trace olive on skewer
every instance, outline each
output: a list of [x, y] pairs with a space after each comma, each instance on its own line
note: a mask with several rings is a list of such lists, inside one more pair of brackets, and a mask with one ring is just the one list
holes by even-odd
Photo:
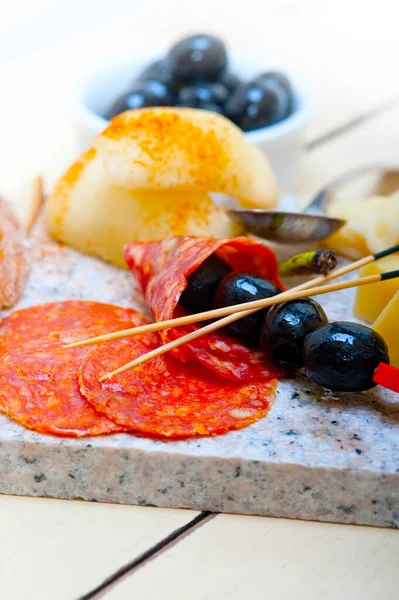
[[373, 388], [376, 384], [373, 380], [375, 370], [381, 362], [389, 365], [389, 359], [387, 345], [381, 336], [370, 328], [359, 324], [347, 322], [334, 322], [317, 329], [306, 337], [304, 345], [305, 374], [309, 379], [322, 386], [334, 391], [362, 391]]
[[[252, 287], [250, 292], [244, 289], [246, 284], [238, 291], [242, 277], [238, 283], [234, 283], [234, 292], [231, 288], [232, 284], [229, 279], [229, 298], [221, 297], [214, 303], [213, 298], [219, 285], [226, 275], [232, 272], [231, 267], [216, 254], [212, 254], [192, 273], [187, 277], [187, 285], [180, 299], [180, 304], [191, 313], [196, 313], [231, 305], [269, 297], [282, 291], [276, 286], [258, 283], [266, 280], [255, 275], [245, 274], [249, 277], [254, 277], [252, 285], [260, 288], [255, 295]], [[329, 250], [322, 250], [311, 252], [306, 252], [296, 255], [285, 261], [279, 263], [280, 274], [284, 276], [309, 273], [316, 274], [328, 274], [336, 265], [337, 260], [335, 253]], [[260, 324], [259, 314], [251, 319], [249, 317], [244, 320], [244, 325], [236, 323], [231, 327], [230, 332], [237, 332], [239, 336], [244, 331], [250, 322]], [[268, 289], [267, 293], [261, 290], [262, 285]], [[225, 296], [226, 292], [220, 292]], [[240, 302], [236, 299], [240, 296]]]
[[[388, 349], [382, 337], [369, 327], [350, 322], [336, 322], [328, 324], [326, 313], [317, 302], [309, 298], [300, 298], [257, 311], [228, 325], [225, 330], [238, 339], [253, 345], [260, 345], [268, 359], [277, 367], [286, 370], [296, 370], [304, 367], [306, 376], [312, 381], [327, 389], [346, 392], [367, 390], [377, 384], [373, 381], [375, 371], [380, 364], [389, 365]], [[234, 272], [226, 262], [214, 254], [201, 264], [187, 279], [187, 287], [180, 300], [181, 304], [191, 312], [198, 312], [235, 305], [272, 297], [282, 292], [275, 284], [259, 276], [242, 272]], [[317, 252], [300, 254], [289, 261], [291, 270], [295, 264], [301, 268], [315, 263]], [[330, 266], [335, 262], [334, 256]]]
[[323, 309], [315, 300], [308, 298], [290, 301], [271, 307], [265, 316], [260, 332], [260, 344], [262, 349], [274, 365], [283, 369], [294, 370], [304, 367], [303, 347], [306, 336], [320, 327], [328, 323], [327, 317]]
[[[247, 273], [233, 272], [224, 278], [217, 288], [215, 295], [213, 305], [215, 309], [272, 297], [282, 292], [282, 290], [270, 281], [259, 276], [253, 275]], [[259, 333], [262, 321], [268, 309], [264, 309], [247, 316], [227, 326], [225, 330], [232, 335], [251, 344], [259, 345]]]

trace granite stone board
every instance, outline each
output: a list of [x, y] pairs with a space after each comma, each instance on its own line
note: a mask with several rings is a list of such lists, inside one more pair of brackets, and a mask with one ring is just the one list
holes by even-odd
[[[183, 507], [204, 510], [395, 527], [399, 527], [399, 395], [380, 388], [357, 394], [330, 393], [299, 377], [279, 382], [276, 399], [267, 417], [248, 428], [221, 436], [177, 441], [160, 441], [129, 434], [77, 439], [61, 438], [34, 433], [0, 415], [0, 493], [39, 496], [167, 507]], [[32, 269], [28, 285], [18, 307], [29, 306], [42, 302], [69, 299], [88, 299], [147, 309], [129, 273], [50, 242], [39, 230], [31, 241]], [[352, 320], [353, 290], [319, 297], [331, 320], [342, 319]]]

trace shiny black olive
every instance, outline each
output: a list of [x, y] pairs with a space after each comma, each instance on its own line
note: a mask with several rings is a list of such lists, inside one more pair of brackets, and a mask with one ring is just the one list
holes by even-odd
[[228, 90], [231, 94], [238, 86], [242, 85], [242, 80], [235, 74], [230, 71], [226, 70], [219, 76], [218, 81], [220, 83], [224, 85]]
[[334, 391], [361, 391], [369, 389], [376, 385], [372, 380], [376, 368], [381, 361], [389, 364], [388, 348], [382, 337], [369, 327], [349, 322], [334, 322], [318, 329], [306, 337], [304, 347], [305, 369], [306, 376], [317, 384]]
[[291, 100], [289, 94], [284, 88], [271, 85], [250, 83], [241, 86], [233, 93], [226, 104], [225, 111], [227, 116], [244, 131], [249, 131], [274, 124], [281, 121], [289, 115]]
[[306, 335], [328, 323], [327, 317], [321, 306], [312, 299], [300, 299], [273, 306], [266, 314], [260, 333], [260, 346], [274, 365], [280, 368], [290, 370], [298, 369], [304, 366], [303, 347]]
[[107, 115], [109, 119], [127, 110], [155, 106], [165, 106], [173, 104], [173, 97], [164, 83], [160, 81], [149, 80], [135, 83], [130, 91], [121, 96], [112, 106]]
[[160, 80], [153, 79], [149, 79], [137, 85], [140, 87], [153, 93], [159, 100], [163, 106], [168, 106], [174, 104], [174, 96], [171, 92], [166, 83]]
[[283, 73], [276, 71], [268, 71], [263, 73], [262, 73], [253, 79], [252, 81], [254, 84], [278, 86], [283, 88], [289, 93], [292, 98], [293, 94], [293, 88], [290, 81], [287, 76]]
[[[214, 308], [220, 308], [253, 301], [271, 297], [281, 293], [281, 290], [273, 283], [261, 277], [245, 273], [233, 272], [226, 276], [217, 288], [214, 299]], [[259, 344], [259, 335], [261, 324], [267, 309], [258, 311], [231, 324], [225, 327], [225, 331], [236, 337], [253, 344]]]
[[137, 77], [136, 81], [154, 80], [162, 82], [168, 86], [168, 88], [174, 87], [175, 84], [169, 62], [165, 59], [160, 59], [148, 65]]
[[179, 103], [175, 106], [180, 106], [184, 108], [193, 108], [210, 111], [213, 112], [220, 114], [224, 114], [223, 112], [223, 108], [220, 106], [214, 103], [208, 102], [202, 102], [198, 101], [194, 103], [189, 103], [179, 104]]
[[226, 87], [220, 83], [209, 83], [205, 82], [185, 87], [178, 93], [177, 104], [183, 106], [190, 106], [194, 107], [198, 104], [200, 109], [205, 104], [211, 103], [223, 107], [228, 97], [229, 93]]
[[201, 81], [216, 81], [226, 67], [227, 63], [227, 54], [225, 46], [221, 40], [213, 36], [205, 34], [200, 34], [188, 37], [176, 43], [170, 50], [167, 57], [170, 64], [173, 76], [176, 81], [184, 83], [189, 83]]
[[278, 89], [282, 89], [286, 92], [288, 97], [288, 101], [287, 116], [292, 113], [295, 103], [295, 97], [293, 88], [290, 81], [286, 75], [280, 72], [274, 71], [268, 71], [270, 72], [265, 72], [257, 76], [253, 81], [254, 84], [258, 84], [266, 87]]
[[180, 304], [190, 312], [195, 313], [211, 310], [213, 305], [213, 298], [218, 285], [222, 280], [231, 270], [229, 265], [215, 254], [213, 254], [200, 265], [193, 273], [188, 276], [186, 288], [180, 298]]

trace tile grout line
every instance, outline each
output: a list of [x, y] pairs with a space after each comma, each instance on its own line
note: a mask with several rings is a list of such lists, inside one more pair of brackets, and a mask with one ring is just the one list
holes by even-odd
[[86, 594], [80, 597], [76, 600], [88, 600], [103, 597], [103, 592], [108, 591], [108, 588], [126, 576], [129, 576], [149, 561], [157, 557], [165, 551], [172, 547], [180, 541], [186, 536], [192, 534], [197, 529], [218, 515], [208, 511], [202, 511], [199, 515], [181, 527], [175, 530], [118, 570], [99, 585]]
[[[184, 537], [194, 533], [195, 530], [217, 516], [217, 513], [212, 513], [208, 511], [202, 511], [199, 515], [185, 525], [173, 531], [167, 536], [121, 568], [105, 580], [98, 586], [86, 594], [78, 598], [78, 600], [89, 600], [102, 597], [109, 587], [116, 583], [121, 579], [132, 574], [138, 569], [170, 548], [181, 541]], [[399, 96], [395, 96], [381, 105], [373, 108], [359, 116], [354, 118], [334, 129], [323, 134], [308, 142], [305, 146], [306, 151], [310, 152], [326, 144], [340, 136], [376, 117], [395, 106], [399, 101]]]
[[371, 109], [370, 110], [327, 132], [306, 143], [305, 148], [307, 152], [312, 151], [342, 135], [343, 135], [355, 128], [380, 115], [386, 111], [394, 107], [399, 101], [399, 96], [395, 96], [384, 103]]

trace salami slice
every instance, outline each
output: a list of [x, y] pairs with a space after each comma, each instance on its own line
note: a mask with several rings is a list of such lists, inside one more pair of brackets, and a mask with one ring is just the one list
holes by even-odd
[[[251, 273], [267, 278], [284, 290], [278, 274], [278, 263], [274, 252], [264, 244], [244, 237], [225, 240], [196, 237], [178, 237], [152, 242], [133, 242], [127, 245], [124, 258], [138, 281], [156, 320], [160, 321], [187, 314], [179, 304], [179, 299], [186, 286], [187, 277], [198, 268], [200, 264], [212, 254], [216, 253], [230, 265], [233, 270]], [[242, 382], [270, 379], [281, 374], [267, 361], [262, 353], [246, 346], [221, 331], [217, 331], [186, 344], [174, 350], [174, 355], [184, 361], [195, 359], [215, 372], [229, 379]], [[189, 325], [161, 332], [161, 338], [164, 343], [180, 337], [196, 329], [197, 325]]]
[[142, 337], [126, 339], [116, 342], [111, 353], [105, 345], [97, 346], [84, 358], [79, 373], [80, 390], [96, 409], [105, 413], [109, 418], [125, 427], [157, 437], [177, 438], [201, 435], [214, 435], [245, 427], [265, 416], [275, 393], [276, 380], [242, 384], [229, 381], [194, 361], [183, 364], [178, 360], [168, 355], [159, 357], [130, 371], [119, 375], [113, 380], [100, 382], [99, 377], [124, 363], [156, 347], [159, 342], [154, 334]]
[[11, 207], [4, 199], [0, 198], [0, 309], [11, 307], [17, 302], [23, 290], [29, 271], [28, 248], [25, 239], [25, 233], [21, 225], [11, 209]]
[[119, 307], [114, 305], [97, 302], [80, 300], [74, 301], [67, 301], [46, 303], [19, 310], [14, 312], [0, 321], [0, 356], [21, 343], [48, 335], [60, 332], [76, 330], [86, 331], [86, 337], [90, 337], [89, 330], [95, 331], [94, 335], [123, 328], [123, 326], [130, 327], [145, 322], [142, 315], [136, 311]]
[[[93, 408], [80, 393], [77, 378], [77, 372], [84, 353], [79, 349], [63, 349], [59, 339], [39, 338], [39, 340], [27, 342], [17, 349], [6, 354], [0, 362], [0, 404], [4, 413], [14, 420], [28, 428], [38, 432], [75, 437], [98, 435], [121, 431], [121, 427]], [[74, 336], [76, 340], [82, 336]]]
[[76, 437], [106, 434], [126, 430], [93, 408], [79, 392], [77, 373], [82, 360], [91, 348], [63, 349], [63, 344], [113, 330], [146, 323], [145, 317], [135, 311], [101, 303], [81, 301], [68, 302], [41, 305], [21, 310], [4, 319], [1, 325], [2, 355], [0, 362], [0, 411], [26, 427], [42, 433]]

